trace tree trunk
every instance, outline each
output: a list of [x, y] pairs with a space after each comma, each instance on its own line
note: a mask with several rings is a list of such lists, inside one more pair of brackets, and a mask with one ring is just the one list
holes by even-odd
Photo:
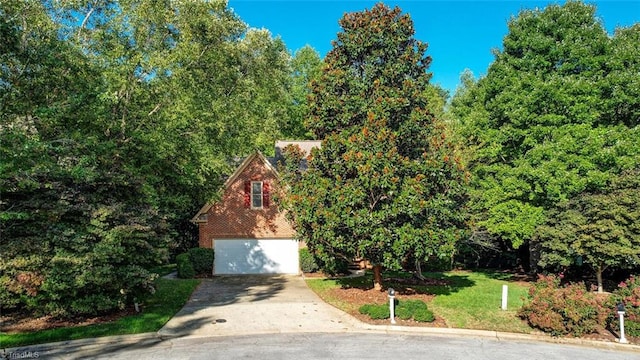
[[[536, 242], [532, 241], [529, 241], [528, 245], [529, 251], [529, 273], [535, 276], [538, 272], [538, 262], [540, 259], [540, 244]], [[524, 246], [526, 245], [521, 245]]]
[[381, 275], [382, 267], [381, 265], [375, 265], [374, 267], [373, 265], [374, 275], [374, 289], [379, 291], [382, 290], [382, 279]]
[[598, 293], [603, 293], [603, 287], [602, 274], [603, 270], [602, 266], [597, 266], [595, 270], [596, 274], [597, 284], [597, 289]]
[[415, 273], [415, 277], [420, 280], [426, 280], [426, 279], [422, 274], [421, 265], [419, 260], [416, 260], [415, 263], [416, 270]]

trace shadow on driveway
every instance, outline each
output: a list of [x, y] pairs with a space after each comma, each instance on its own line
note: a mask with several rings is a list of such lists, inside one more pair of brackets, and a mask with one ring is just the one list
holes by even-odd
[[359, 321], [325, 303], [308, 288], [302, 277], [291, 275], [242, 275], [240, 276], [217, 276], [212, 279], [204, 279], [184, 307], [157, 333], [163, 337], [186, 336], [227, 336], [264, 333], [299, 332], [312, 332], [322, 331], [326, 332], [345, 331], [349, 328], [349, 322], [353, 322], [351, 327]]

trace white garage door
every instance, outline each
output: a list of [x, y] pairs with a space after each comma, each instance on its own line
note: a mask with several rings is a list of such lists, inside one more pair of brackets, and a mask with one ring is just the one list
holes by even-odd
[[297, 241], [289, 239], [245, 239], [223, 240], [215, 239], [215, 259], [214, 268], [215, 274], [299, 274], [299, 260], [298, 245]]

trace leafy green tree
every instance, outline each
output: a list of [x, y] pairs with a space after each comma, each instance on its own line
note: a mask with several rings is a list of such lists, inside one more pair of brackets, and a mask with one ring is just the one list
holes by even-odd
[[554, 209], [550, 211], [549, 221], [544, 225], [539, 227], [536, 237], [541, 247], [541, 265], [553, 267], [566, 267], [578, 263], [588, 264], [596, 275], [598, 291], [603, 293], [603, 272], [609, 268], [636, 268], [640, 263], [640, 211], [638, 207], [640, 199], [639, 173], [635, 171], [625, 173], [612, 181], [610, 186], [596, 193], [584, 192], [568, 201], [561, 203]]
[[0, 307], [67, 316], [95, 314], [121, 308], [135, 301], [142, 294], [153, 290], [153, 275], [146, 269], [167, 260], [170, 248], [192, 246], [193, 229], [187, 221], [199, 205], [215, 196], [224, 173], [230, 172], [230, 160], [257, 148], [272, 148], [288, 104], [289, 56], [281, 41], [272, 39], [267, 31], [251, 30], [222, 2], [98, 1], [0, 2], [1, 25], [0, 108], [0, 178], [2, 235], [0, 239]]
[[74, 26], [67, 29], [68, 35], [84, 51], [95, 56], [95, 62], [100, 64], [106, 88], [101, 96], [102, 103], [114, 116], [111, 123], [105, 126], [112, 137], [118, 137], [135, 165], [133, 169], [143, 176], [150, 196], [154, 197], [176, 237], [190, 239], [179, 245], [184, 248], [193, 246], [193, 228], [187, 221], [200, 204], [215, 197], [223, 174], [231, 171], [230, 160], [259, 148], [266, 151], [272, 150], [274, 140], [279, 138], [280, 119], [285, 118], [288, 99], [287, 89], [289, 56], [283, 43], [273, 39], [267, 31], [250, 29], [221, 1], [201, 2], [106, 1], [99, 3], [88, 2], [84, 8], [71, 1], [69, 9], [59, 9], [66, 17], [75, 14], [77, 9], [90, 26], [79, 29]]
[[288, 209], [299, 235], [325, 269], [337, 263], [363, 257], [374, 265], [374, 288], [381, 289], [381, 268], [400, 269], [409, 258], [424, 261], [435, 258], [451, 258], [464, 221], [462, 215], [464, 170], [451, 142], [447, 139], [445, 125], [429, 112], [428, 91], [430, 74], [426, 72], [431, 59], [425, 55], [427, 45], [413, 38], [414, 32], [412, 20], [398, 8], [391, 9], [381, 3], [369, 10], [347, 14], [339, 22], [343, 30], [337, 34], [337, 40], [325, 59], [325, 67], [321, 76], [312, 84], [310, 128], [318, 139], [323, 139], [322, 147], [313, 151], [306, 171], [299, 171], [300, 153], [289, 148], [285, 180], [289, 186]]
[[104, 114], [98, 99], [102, 85], [98, 69], [89, 62], [82, 52], [58, 38], [58, 26], [52, 22], [43, 6], [34, 2], [18, 2], [1, 7], [3, 27], [10, 45], [2, 49], [3, 67], [0, 122], [0, 150], [3, 160], [0, 175], [2, 237], [0, 241], [0, 308], [5, 309], [23, 308], [28, 311], [62, 316], [80, 314], [93, 314], [119, 308], [144, 292], [152, 291], [153, 275], [145, 269], [166, 258], [166, 235], [156, 211], [145, 196], [140, 177], [132, 176], [121, 169], [124, 164], [114, 151], [117, 147], [117, 141], [104, 138], [101, 118]]
[[640, 40], [640, 22], [629, 27], [616, 29], [609, 43], [609, 52], [605, 62], [606, 76], [602, 80], [600, 105], [602, 109], [603, 122], [613, 124], [623, 124], [630, 128], [638, 125], [640, 121], [640, 75], [640, 48], [638, 44]]
[[[489, 114], [484, 104], [484, 89], [474, 77], [473, 73], [467, 69], [460, 76], [460, 85], [456, 90], [449, 107], [449, 113], [452, 118], [456, 134], [464, 145], [461, 152], [463, 160], [471, 170], [475, 170], [482, 166], [482, 159], [490, 156], [496, 150], [487, 145], [492, 141], [493, 132], [489, 131]], [[468, 188], [469, 202], [468, 202], [470, 234], [459, 243], [457, 254], [461, 261], [473, 267], [510, 265], [515, 266], [512, 243], [508, 239], [500, 237], [497, 231], [491, 233], [482, 223], [487, 220], [487, 200], [491, 198], [485, 195], [488, 186], [487, 179], [472, 175]], [[493, 263], [491, 259], [499, 257], [499, 264]], [[513, 226], [525, 223], [521, 221]]]
[[295, 52], [291, 60], [291, 88], [290, 92], [292, 98], [289, 113], [288, 122], [283, 124], [282, 133], [285, 138], [296, 139], [311, 139], [313, 135], [309, 131], [305, 126], [305, 122], [309, 117], [309, 104], [307, 99], [311, 92], [311, 82], [318, 78], [322, 70], [322, 62], [319, 53], [308, 45]]
[[[535, 235], [544, 224], [562, 227], [554, 218], [558, 214], [550, 212], [559, 204], [565, 203], [581, 195], [603, 191], [623, 172], [636, 169], [638, 165], [638, 141], [627, 135], [638, 123], [636, 100], [630, 99], [630, 107], [617, 99], [636, 96], [635, 76], [623, 69], [637, 69], [637, 47], [630, 45], [637, 36], [637, 26], [627, 29], [620, 29], [610, 38], [597, 18], [593, 6], [571, 1], [563, 5], [551, 5], [543, 10], [525, 10], [509, 22], [509, 31], [486, 76], [475, 83], [471, 82], [452, 100], [453, 111], [460, 120], [461, 128], [471, 150], [470, 167], [473, 174], [471, 196], [472, 216], [477, 233], [486, 232], [509, 243], [515, 248], [529, 243], [533, 269], [540, 258], [539, 250], [552, 251], [553, 247], [538, 243]], [[542, 265], [550, 265], [548, 253]], [[618, 140], [624, 139], [624, 147]]]

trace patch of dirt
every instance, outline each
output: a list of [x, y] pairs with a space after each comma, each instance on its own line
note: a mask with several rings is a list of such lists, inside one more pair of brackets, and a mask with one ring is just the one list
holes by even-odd
[[57, 328], [68, 327], [73, 327], [91, 325], [112, 322], [126, 316], [135, 314], [135, 310], [132, 308], [110, 314], [93, 317], [70, 319], [62, 319], [51, 316], [46, 316], [34, 318], [24, 314], [13, 314], [0, 316], [0, 332], [9, 333], [19, 333], [32, 332]]
[[586, 334], [580, 337], [580, 338], [585, 340], [602, 341], [616, 342], [617, 341], [617, 337], [609, 331], [603, 328], [599, 328], [595, 333], [590, 334]]

